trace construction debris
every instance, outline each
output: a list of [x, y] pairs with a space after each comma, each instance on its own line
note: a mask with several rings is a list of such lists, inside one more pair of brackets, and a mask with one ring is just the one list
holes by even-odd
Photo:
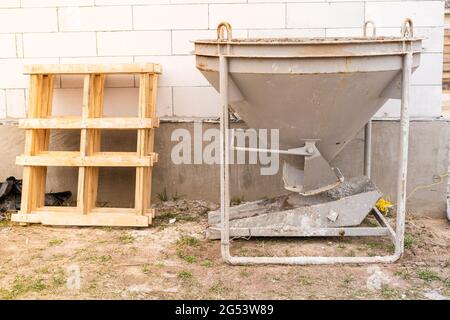
[[157, 212], [156, 217], [156, 222], [158, 225], [165, 224], [172, 224], [176, 222], [187, 221], [199, 221], [205, 217], [209, 211], [218, 209], [218, 205], [214, 203], [202, 200], [194, 200], [178, 199], [171, 201], [162, 201], [153, 205]]
[[[243, 234], [257, 236], [279, 236], [283, 234], [308, 236], [328, 234], [332, 232], [346, 232], [335, 228], [359, 226], [365, 218], [371, 211], [381, 194], [373, 183], [366, 177], [354, 177], [342, 183], [338, 186], [321, 194], [307, 196], [303, 196], [297, 193], [293, 193], [271, 199], [244, 203], [230, 208], [230, 226], [232, 234]], [[207, 234], [210, 239], [217, 239], [220, 235], [220, 209], [208, 214], [209, 227]]]
[[[22, 180], [19, 180], [12, 176], [7, 178], [5, 182], [1, 183], [0, 190], [0, 221], [4, 219], [5, 215], [3, 213], [11, 211], [16, 211], [20, 210], [21, 199], [22, 189]], [[65, 192], [47, 193], [45, 195], [45, 206], [62, 206], [67, 205], [68, 201], [72, 195], [72, 191], [63, 191]]]

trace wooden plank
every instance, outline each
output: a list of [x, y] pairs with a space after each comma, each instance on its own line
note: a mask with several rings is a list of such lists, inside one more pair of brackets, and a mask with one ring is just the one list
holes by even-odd
[[74, 206], [42, 206], [44, 207], [36, 208], [35, 212], [37, 213], [42, 212], [48, 212], [65, 213], [78, 213], [78, 208]]
[[[89, 118], [101, 118], [103, 114], [104, 88], [106, 75], [102, 74], [97, 74], [95, 75], [91, 75], [89, 94], [89, 112], [88, 114]], [[96, 167], [90, 167], [85, 170], [86, 178], [85, 190], [83, 194], [86, 200], [85, 203], [84, 213], [90, 212], [96, 205], [98, 186], [99, 169]], [[86, 137], [87, 140], [86, 145], [86, 154], [90, 156], [100, 152], [101, 146], [101, 131], [97, 129], [88, 129]]]
[[115, 155], [118, 154], [114, 152], [106, 153], [96, 153], [90, 156], [82, 156], [77, 152], [73, 152], [73, 156], [67, 155], [58, 155], [58, 152], [50, 152], [44, 152], [35, 156], [18, 156], [16, 159], [16, 164], [24, 166], [56, 166], [93, 167], [150, 167], [154, 164], [153, 155], [143, 156], [138, 156], [133, 153], [128, 153], [129, 155], [125, 155], [126, 153], [118, 153], [122, 155]]
[[[41, 94], [40, 95], [41, 112], [40, 117], [47, 117], [51, 116], [52, 110], [53, 99], [54, 85], [54, 75], [44, 75], [42, 81], [43, 81]], [[46, 177], [47, 175], [47, 167], [40, 167], [37, 171], [39, 181], [37, 186], [36, 184], [35, 199], [36, 203], [35, 208], [45, 206]], [[43, 130], [39, 130], [41, 136], [40, 139], [40, 143], [38, 149], [36, 153], [43, 151], [47, 151], [49, 149], [50, 137], [50, 129], [45, 129]]]
[[[85, 196], [87, 169], [83, 166], [79, 168], [78, 178], [77, 201], [77, 207], [81, 214], [87, 214], [86, 196]], [[92, 79], [90, 75], [85, 75], [84, 77], [83, 88], [82, 119], [86, 119], [89, 118], [89, 112], [90, 94]], [[82, 129], [80, 136], [80, 150], [79, 155], [85, 157], [86, 155], [88, 138], [87, 137], [87, 129]]]
[[76, 226], [102, 226], [135, 227], [149, 227], [149, 218], [146, 216], [142, 216], [129, 214], [111, 213], [90, 213], [85, 215], [75, 214], [54, 214], [50, 213], [41, 213], [41, 223], [44, 225]]
[[[150, 99], [148, 107], [149, 109], [147, 115], [152, 118], [156, 116], [157, 89], [158, 83], [158, 75], [151, 75], [150, 80]], [[151, 202], [152, 184], [152, 178], [153, 168], [149, 166], [148, 171], [148, 178], [147, 176], [148, 181], [147, 190], [145, 191], [148, 195], [149, 199], [148, 200], [148, 205], [145, 209], [145, 214], [150, 215], [153, 219], [156, 214], [156, 209], [150, 209]], [[148, 136], [147, 142], [148, 144], [147, 148], [147, 152], [153, 154], [154, 163], [158, 162], [158, 154], [154, 153], [154, 144], [155, 130], [153, 129], [147, 130]]]
[[[140, 215], [148, 215], [152, 219], [154, 214], [152, 210], [151, 214], [147, 214], [151, 204], [151, 193], [152, 169], [148, 167], [146, 168], [136, 168], [135, 206]], [[156, 116], [155, 110], [156, 92], [156, 75], [145, 74], [140, 76], [139, 103], [138, 116], [143, 119], [146, 118], [151, 118]], [[153, 153], [153, 133], [154, 129], [143, 129], [138, 130], [137, 139], [137, 151], [138, 155], [143, 156]], [[154, 160], [158, 159], [155, 155]]]
[[138, 227], [149, 227], [149, 216], [144, 216], [134, 215], [126, 213], [122, 214], [112, 212], [108, 214], [107, 212], [101, 213], [91, 213], [86, 215], [51, 211], [46, 212], [44, 211], [40, 211], [36, 213], [26, 214], [13, 214], [11, 218], [12, 221], [22, 223], [42, 223], [43, 225], [74, 226], [103, 226]]
[[121, 117], [101, 118], [93, 118], [83, 119], [79, 117], [60, 117], [58, 118], [54, 118], [40, 119], [36, 118], [32, 119], [23, 119], [19, 120], [19, 127], [25, 129], [87, 129], [135, 130], [140, 129], [147, 129], [157, 127], [159, 127], [159, 118], [145, 118], [147, 119]]
[[64, 75], [77, 74], [128, 74], [151, 73], [161, 73], [162, 71], [161, 65], [153, 63], [123, 63], [119, 64], [43, 64], [25, 65], [23, 74], [60, 74]]
[[[30, 80], [30, 93], [28, 113], [28, 118], [48, 117], [51, 113], [53, 90], [53, 76], [43, 75], [33, 75]], [[21, 207], [24, 213], [28, 213], [32, 210], [44, 204], [46, 175], [46, 168], [38, 167], [40, 168], [24, 167]], [[48, 149], [49, 141], [49, 130], [45, 129], [37, 130], [26, 130], [25, 139], [25, 150], [24, 154], [31, 156]]]
[[138, 213], [135, 208], [122, 208], [102, 207], [96, 207], [91, 210], [92, 213], [114, 214], [123, 213], [130, 214], [134, 214], [134, 215]]
[[19, 213], [13, 214], [11, 216], [11, 221], [21, 223], [41, 223], [41, 217], [39, 213], [22, 213], [25, 211], [21, 210]]

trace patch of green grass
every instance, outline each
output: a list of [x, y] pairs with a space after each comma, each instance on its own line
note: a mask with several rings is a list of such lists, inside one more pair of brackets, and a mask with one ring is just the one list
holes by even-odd
[[12, 299], [10, 297], [10, 293], [9, 291], [2, 288], [0, 288], [0, 300], [8, 300]]
[[87, 254], [80, 259], [84, 261], [97, 262], [106, 263], [111, 261], [112, 259], [113, 258], [109, 255], [103, 255]]
[[403, 280], [407, 280], [411, 279], [411, 274], [408, 270], [404, 269], [403, 270], [397, 271], [394, 273], [394, 275], [399, 277], [403, 279]]
[[346, 275], [343, 280], [343, 284], [346, 286], [349, 286], [354, 280], [353, 276], [351, 275]]
[[53, 239], [49, 241], [48, 245], [51, 246], [55, 246], [59, 245], [63, 243], [63, 240], [61, 239]]
[[181, 250], [177, 250], [177, 256], [185, 261], [189, 263], [194, 263], [198, 260], [197, 259], [195, 256], [187, 254], [183, 251]]
[[149, 264], [144, 264], [142, 267], [142, 272], [145, 274], [149, 274], [151, 273], [150, 266]]
[[109, 242], [108, 240], [104, 239], [97, 239], [93, 241], [94, 243], [99, 244], [105, 244]]
[[198, 246], [200, 242], [199, 241], [197, 238], [191, 236], [187, 236], [183, 235], [177, 240], [176, 245], [179, 246], [185, 246], [196, 247]]
[[165, 267], [165, 263], [161, 261], [159, 261], [155, 263], [155, 266], [160, 268]]
[[30, 285], [28, 283], [30, 280], [26, 277], [21, 275], [17, 275], [19, 276], [16, 276], [11, 289], [9, 293], [9, 299], [13, 299], [18, 296], [25, 293], [29, 290]]
[[203, 261], [202, 261], [201, 265], [204, 267], [212, 267], [213, 265], [212, 261], [207, 259]]
[[11, 219], [11, 215], [15, 212], [8, 211], [6, 212], [4, 212], [3, 215], [4, 216], [2, 220], [0, 220], [0, 228], [6, 227], [10, 225]]
[[36, 273], [47, 274], [50, 272], [49, 267], [44, 267], [34, 270]]
[[406, 249], [410, 249], [414, 243], [414, 239], [412, 235], [408, 234], [406, 234], [404, 238], [404, 248]]
[[399, 290], [395, 288], [391, 288], [386, 286], [383, 286], [381, 289], [381, 294], [384, 299], [399, 299], [401, 296], [401, 294]]
[[420, 279], [424, 281], [429, 282], [437, 280], [440, 280], [438, 273], [428, 269], [423, 269], [418, 271], [417, 270], [417, 275], [419, 278]]
[[224, 285], [224, 283], [220, 280], [216, 282], [209, 288], [209, 292], [216, 294], [221, 295], [229, 291], [230, 289]]
[[191, 271], [183, 270], [179, 272], [178, 271], [177, 277], [184, 280], [192, 279], [193, 277], [193, 275]]
[[98, 282], [96, 280], [92, 280], [89, 284], [88, 289], [90, 290], [94, 290], [98, 288]]
[[10, 290], [6, 290], [2, 289], [0, 292], [0, 298], [5, 300], [9, 300], [14, 299], [30, 291], [35, 292], [40, 292], [46, 288], [46, 286], [43, 279], [35, 279], [29, 276], [17, 275], [14, 281]]
[[303, 276], [299, 276], [298, 281], [300, 285], [305, 286], [309, 286], [313, 284], [313, 282], [309, 277], [302, 275]]
[[43, 279], [36, 279], [38, 280], [34, 280], [30, 285], [30, 289], [33, 291], [39, 292], [45, 289], [46, 287], [46, 286], [43, 281]]
[[450, 289], [450, 277], [447, 278], [443, 281], [445, 286], [446, 286], [447, 289]]
[[374, 242], [370, 242], [365, 245], [371, 249], [381, 249], [385, 246], [384, 245], [383, 243]]
[[244, 269], [240, 271], [239, 274], [242, 278], [246, 278], [250, 276], [250, 272], [246, 269]]
[[158, 213], [158, 214], [156, 218], [165, 220], [172, 219], [177, 217], [177, 214], [173, 212], [169, 211], [165, 212]]
[[370, 227], [377, 227], [379, 225], [377, 221], [370, 219], [369, 220], [368, 218], [367, 223]]
[[88, 251], [87, 248], [79, 248], [74, 251], [74, 255], [77, 256], [87, 252]]
[[102, 255], [98, 257], [98, 260], [103, 263], [105, 263], [111, 261], [112, 259], [111, 255]]
[[62, 270], [58, 270], [57, 272], [52, 275], [52, 281], [53, 285], [57, 287], [61, 286], [66, 283], [66, 278], [63, 271]]
[[166, 188], [164, 188], [162, 192], [158, 193], [157, 194], [158, 199], [162, 202], [167, 202], [169, 199]]
[[375, 250], [383, 250], [392, 251], [394, 250], [394, 246], [392, 243], [384, 242], [370, 242], [365, 245], [370, 249]]
[[123, 244], [130, 244], [134, 242], [135, 238], [130, 234], [123, 234], [119, 237], [119, 241]]

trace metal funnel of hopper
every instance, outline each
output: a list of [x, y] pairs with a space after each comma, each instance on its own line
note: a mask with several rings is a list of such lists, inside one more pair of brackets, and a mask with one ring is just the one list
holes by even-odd
[[[306, 155], [284, 165], [284, 177], [286, 188], [306, 195], [319, 193], [335, 187], [343, 178], [337, 168], [330, 168], [329, 163], [385, 103], [388, 98], [398, 98], [400, 94], [400, 78], [402, 67], [402, 56], [405, 46], [405, 39], [401, 37], [373, 37], [355, 38], [265, 39], [196, 40], [195, 44], [196, 66], [213, 86], [219, 91], [219, 54], [224, 54], [229, 60], [229, 105], [249, 127], [257, 129], [279, 129], [280, 141], [280, 149], [293, 150], [292, 154]], [[421, 49], [421, 38], [407, 38], [413, 54], [412, 68], [418, 67]], [[305, 152], [295, 153], [309, 143], [311, 154]]]

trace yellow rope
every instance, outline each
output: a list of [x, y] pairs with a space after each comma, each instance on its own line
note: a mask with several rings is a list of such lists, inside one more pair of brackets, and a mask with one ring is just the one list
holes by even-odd
[[423, 189], [429, 188], [440, 184], [442, 183], [444, 178], [448, 176], [448, 173], [444, 174], [442, 174], [437, 177], [439, 177], [439, 181], [431, 184], [425, 185], [419, 185], [414, 188], [407, 197], [406, 200], [408, 200], [412, 195], [412, 194], [418, 190]]
[[[406, 198], [407, 201], [416, 191], [421, 189], [425, 189], [438, 185], [442, 183], [444, 178], [448, 176], [448, 173], [444, 174], [438, 175], [439, 179], [439, 181], [430, 184], [426, 184], [418, 185], [412, 190]], [[396, 204], [393, 203], [383, 198], [381, 198], [377, 201], [376, 205], [377, 209], [383, 214], [387, 214], [391, 208], [393, 208]]]

